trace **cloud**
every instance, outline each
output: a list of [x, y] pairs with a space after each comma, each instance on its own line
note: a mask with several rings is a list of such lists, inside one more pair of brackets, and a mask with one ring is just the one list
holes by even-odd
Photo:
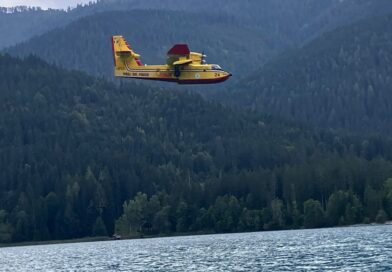
[[21, 6], [19, 5], [26, 6], [38, 6], [44, 8], [44, 9], [49, 8], [61, 8], [65, 9], [70, 6], [70, 7], [74, 7], [78, 4], [87, 3], [91, 1], [92, 0], [0, 0], [0, 6], [4, 7]]

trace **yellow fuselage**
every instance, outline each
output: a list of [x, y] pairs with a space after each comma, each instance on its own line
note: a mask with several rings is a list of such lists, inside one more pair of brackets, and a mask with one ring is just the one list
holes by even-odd
[[195, 65], [191, 64], [183, 67], [178, 67], [179, 72], [179, 76], [176, 76], [176, 70], [173, 66], [167, 65], [155, 65], [133, 66], [127, 65], [126, 62], [123, 68], [115, 70], [115, 76], [120, 77], [135, 78], [140, 79], [165, 81], [176, 82], [180, 84], [200, 84], [217, 83], [222, 82], [228, 79], [232, 75], [227, 72], [220, 69], [213, 69], [213, 65], [203, 64], [199, 65]]

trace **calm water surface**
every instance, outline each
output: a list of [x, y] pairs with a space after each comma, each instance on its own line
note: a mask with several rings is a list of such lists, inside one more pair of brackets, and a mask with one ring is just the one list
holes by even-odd
[[253, 233], [197, 236], [117, 241], [86, 243], [49, 245], [5, 248], [0, 248], [0, 271], [392, 271], [392, 226], [369, 226], [361, 227]]

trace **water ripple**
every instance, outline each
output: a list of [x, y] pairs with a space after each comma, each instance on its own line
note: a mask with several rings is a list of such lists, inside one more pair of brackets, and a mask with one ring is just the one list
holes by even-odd
[[392, 226], [370, 226], [365, 227], [269, 232], [197, 236], [132, 240], [86, 243], [48, 245], [5, 248], [0, 249], [0, 271], [178, 271], [392, 271]]

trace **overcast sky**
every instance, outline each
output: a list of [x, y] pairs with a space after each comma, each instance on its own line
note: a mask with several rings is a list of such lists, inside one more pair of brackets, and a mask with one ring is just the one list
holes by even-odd
[[48, 8], [61, 8], [65, 9], [69, 6], [74, 7], [79, 3], [87, 3], [91, 1], [94, 2], [96, 1], [88, 0], [0, 0], [0, 6], [5, 7], [20, 6], [18, 5], [29, 6], [39, 6], [45, 9]]

